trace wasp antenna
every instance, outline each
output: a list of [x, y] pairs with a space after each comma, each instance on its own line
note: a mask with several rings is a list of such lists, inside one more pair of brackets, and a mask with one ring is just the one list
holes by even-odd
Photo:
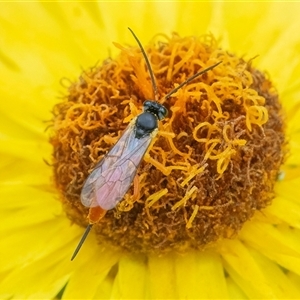
[[93, 225], [94, 224], [89, 224], [86, 229], [83, 235], [74, 252], [71, 258], [71, 261], [73, 261], [76, 256], [81, 248], [89, 233]]
[[154, 99], [157, 101], [157, 93], [158, 95], [157, 87], [153, 71], [151, 67], [151, 65], [146, 53], [141, 43], [131, 28], [128, 27], [128, 28], [134, 37], [138, 44], [140, 48], [145, 59], [145, 60], [148, 70], [149, 71], [152, 85]]
[[183, 82], [178, 86], [168, 93], [164, 98], [167, 100], [170, 96], [176, 92], [185, 85], [193, 80], [197, 77], [201, 75], [214, 68], [221, 63], [223, 62], [221, 61], [197, 73], [190, 77], [186, 80]]

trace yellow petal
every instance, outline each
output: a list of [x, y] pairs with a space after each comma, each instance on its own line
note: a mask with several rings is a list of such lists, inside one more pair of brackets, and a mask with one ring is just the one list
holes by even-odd
[[262, 269], [255, 259], [251, 254], [247, 248], [240, 241], [236, 240], [223, 240], [222, 245], [221, 254], [224, 260], [224, 265], [225, 269], [229, 274], [230, 276], [249, 298], [256, 299], [272, 299], [276, 298], [275, 292], [272, 288], [270, 281], [273, 279], [265, 277]]
[[182, 256], [178, 255], [175, 262], [175, 271], [177, 284], [176, 286], [179, 298], [184, 299], [219, 299], [228, 297], [228, 292], [223, 267], [222, 262], [219, 255], [210, 251], [200, 252], [191, 251], [187, 254]]
[[100, 283], [96, 292], [94, 296], [94, 299], [110, 299], [112, 294], [112, 291], [115, 280], [115, 274], [112, 274], [111, 276], [110, 272], [107, 277]]
[[118, 273], [115, 280], [114, 287], [111, 294], [113, 299], [145, 299], [145, 284], [147, 267], [146, 264], [146, 256], [135, 255], [133, 256], [123, 256], [120, 260], [118, 266]]
[[[11, 270], [10, 272], [1, 283], [0, 290], [0, 294], [8, 294], [13, 295], [17, 299], [26, 299], [54, 297], [66, 282], [71, 271], [71, 265], [66, 259], [66, 254], [70, 249], [68, 241], [73, 237], [67, 233], [72, 233], [67, 226], [61, 228], [57, 225], [66, 223], [65, 219], [54, 219], [54, 220], [42, 223], [38, 226], [28, 226], [21, 228], [17, 231], [10, 231], [8, 236], [0, 240], [1, 268]], [[5, 250], [9, 248], [9, 252]]]
[[298, 196], [300, 181], [300, 176], [292, 180], [284, 180], [279, 182], [275, 187], [275, 192], [282, 200], [282, 198], [287, 199], [291, 202], [298, 203], [300, 203], [300, 200]]
[[292, 282], [294, 286], [298, 291], [299, 294], [300, 292], [300, 275], [295, 274], [294, 272], [289, 272], [288, 271], [287, 276], [291, 282]]
[[248, 298], [244, 293], [240, 287], [231, 279], [233, 278], [227, 277], [226, 280], [227, 285], [228, 289], [229, 299], [248, 299]]
[[287, 299], [285, 298], [294, 299], [300, 299], [300, 291], [296, 289], [296, 288], [290, 281], [285, 273], [278, 264], [273, 262], [267, 258], [257, 251], [253, 250], [250, 247], [250, 252], [253, 257], [263, 272], [265, 278], [268, 278], [268, 283], [272, 289], [272, 291], [276, 296], [276, 298], [281, 299]]
[[91, 244], [91, 237], [89, 237], [88, 241], [87, 241], [74, 261], [69, 261], [69, 264], [73, 264], [75, 270], [70, 277], [68, 284], [64, 292], [62, 299], [89, 299], [94, 298], [98, 288], [98, 285], [102, 283], [111, 269], [119, 260], [120, 256], [117, 252], [110, 250], [105, 250], [101, 253], [99, 250], [97, 245], [95, 245], [95, 239]]
[[300, 202], [298, 203], [291, 201], [290, 201], [285, 197], [277, 197], [273, 202], [271, 206], [267, 209], [268, 214], [273, 215], [279, 218], [284, 221], [291, 226], [300, 229]]
[[39, 189], [28, 187], [21, 187], [15, 186], [13, 190], [11, 186], [6, 187], [2, 187], [0, 193], [0, 197], [6, 197], [3, 199], [7, 199], [7, 204], [2, 209], [0, 213], [1, 221], [2, 225], [0, 231], [1, 233], [8, 228], [13, 232], [17, 232], [28, 226], [39, 226], [39, 224], [53, 220], [56, 215], [60, 215], [62, 211], [61, 204], [58, 202], [53, 201], [53, 193], [43, 192]]
[[146, 299], [173, 299], [178, 298], [176, 287], [175, 271], [175, 267], [174, 263], [175, 263], [174, 255], [170, 254], [161, 257], [153, 256], [149, 256], [148, 261], [148, 268], [146, 282]]
[[279, 225], [275, 227], [269, 224], [257, 223], [259, 222], [253, 223], [249, 222], [241, 233], [241, 237], [246, 243], [274, 261], [286, 268], [297, 273], [300, 273], [300, 241], [298, 237], [300, 236], [300, 229], [292, 229], [285, 225]]

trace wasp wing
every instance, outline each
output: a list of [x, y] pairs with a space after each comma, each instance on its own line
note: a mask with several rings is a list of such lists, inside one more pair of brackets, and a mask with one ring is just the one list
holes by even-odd
[[[131, 135], [134, 131], [134, 126], [135, 120], [132, 120], [127, 127], [117, 142], [110, 150], [96, 165], [93, 170], [89, 175], [86, 180], [83, 187], [81, 195], [81, 199], [86, 198], [87, 198], [89, 194], [88, 191], [88, 186], [92, 187], [92, 185], [98, 178], [101, 173], [115, 163], [122, 155], [128, 144], [130, 139], [131, 139]], [[83, 202], [82, 202], [84, 205], [89, 207], [91, 205], [87, 205]]]
[[102, 208], [106, 210], [114, 208], [120, 200], [121, 201], [128, 190], [133, 180], [139, 165], [152, 140], [155, 135], [156, 131], [140, 139], [135, 138], [134, 125], [132, 121], [123, 134], [120, 139], [104, 158], [96, 167], [94, 171], [88, 177], [83, 187], [81, 195], [81, 201], [85, 206], [90, 207], [100, 206]]
[[128, 145], [129, 148], [128, 151], [124, 152], [125, 155], [111, 167], [102, 173], [96, 183], [96, 202], [102, 209], [108, 210], [113, 208], [123, 199], [131, 184], [137, 171], [138, 167], [146, 152], [150, 144], [152, 139], [151, 134], [141, 139], [134, 138], [133, 143]]
[[93, 170], [89, 175], [86, 180], [83, 186], [81, 193], [81, 201], [84, 206], [89, 207], [94, 207], [99, 205], [92, 203], [94, 198], [95, 190], [95, 183], [102, 173], [106, 170], [122, 157], [122, 155], [127, 146], [129, 141], [132, 137], [131, 136], [134, 132], [134, 128], [135, 120], [132, 120], [127, 127], [118, 141], [102, 159], [100, 162], [98, 162]]

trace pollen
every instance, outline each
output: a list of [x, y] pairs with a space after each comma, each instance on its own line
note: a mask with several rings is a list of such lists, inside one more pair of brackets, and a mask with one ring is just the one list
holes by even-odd
[[[93, 225], [93, 231], [97, 236], [100, 244], [115, 247], [132, 253], [164, 253], [170, 251], [184, 252], [189, 249], [202, 249], [220, 239], [236, 237], [244, 223], [251, 219], [255, 213], [270, 205], [274, 196], [274, 186], [288, 148], [285, 136], [285, 120], [277, 91], [266, 74], [253, 67], [255, 59], [246, 60], [220, 48], [215, 38], [211, 35], [183, 38], [176, 34], [169, 36], [160, 34], [155, 36], [145, 48], [157, 85], [158, 102], [164, 105], [169, 111], [167, 118], [159, 123], [158, 133], [149, 148], [126, 195], [115, 208], [104, 213], [102, 218]], [[53, 108], [53, 129], [50, 141], [53, 147], [53, 158], [54, 180], [64, 208], [71, 221], [84, 227], [89, 224], [89, 216], [95, 215], [97, 208], [84, 207], [80, 200], [80, 193], [86, 179], [96, 165], [119, 139], [130, 121], [141, 112], [145, 100], [154, 100], [150, 76], [139, 46], [125, 47], [115, 43], [120, 52], [115, 59], [108, 58], [101, 64], [82, 72], [78, 80], [68, 86], [63, 100]], [[222, 63], [180, 88], [169, 99], [163, 97], [188, 78], [219, 61]]]

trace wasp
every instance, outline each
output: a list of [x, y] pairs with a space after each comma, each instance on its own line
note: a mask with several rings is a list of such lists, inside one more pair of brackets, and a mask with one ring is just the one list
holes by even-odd
[[[103, 217], [106, 211], [113, 209], [124, 197], [130, 186], [137, 172], [139, 166], [152, 141], [158, 132], [158, 123], [166, 117], [168, 113], [168, 109], [156, 100], [145, 100], [143, 104], [143, 112], [133, 119], [123, 133], [120, 138], [107, 154], [94, 168], [87, 178], [83, 186], [81, 193], [81, 201], [83, 205], [90, 208], [90, 213], [92, 208], [100, 208]], [[128, 28], [137, 42], [144, 57], [150, 76], [153, 90], [154, 98], [156, 98], [157, 92], [157, 88], [150, 62], [142, 45], [133, 31]], [[181, 88], [188, 83], [204, 73], [214, 68], [221, 63], [221, 61], [211, 66], [202, 70], [190, 77], [168, 93], [163, 99], [166, 100]], [[90, 222], [73, 254], [71, 261], [75, 258], [95, 222], [99, 221], [99, 213], [96, 221], [91, 221], [92, 217], [89, 218]]]

